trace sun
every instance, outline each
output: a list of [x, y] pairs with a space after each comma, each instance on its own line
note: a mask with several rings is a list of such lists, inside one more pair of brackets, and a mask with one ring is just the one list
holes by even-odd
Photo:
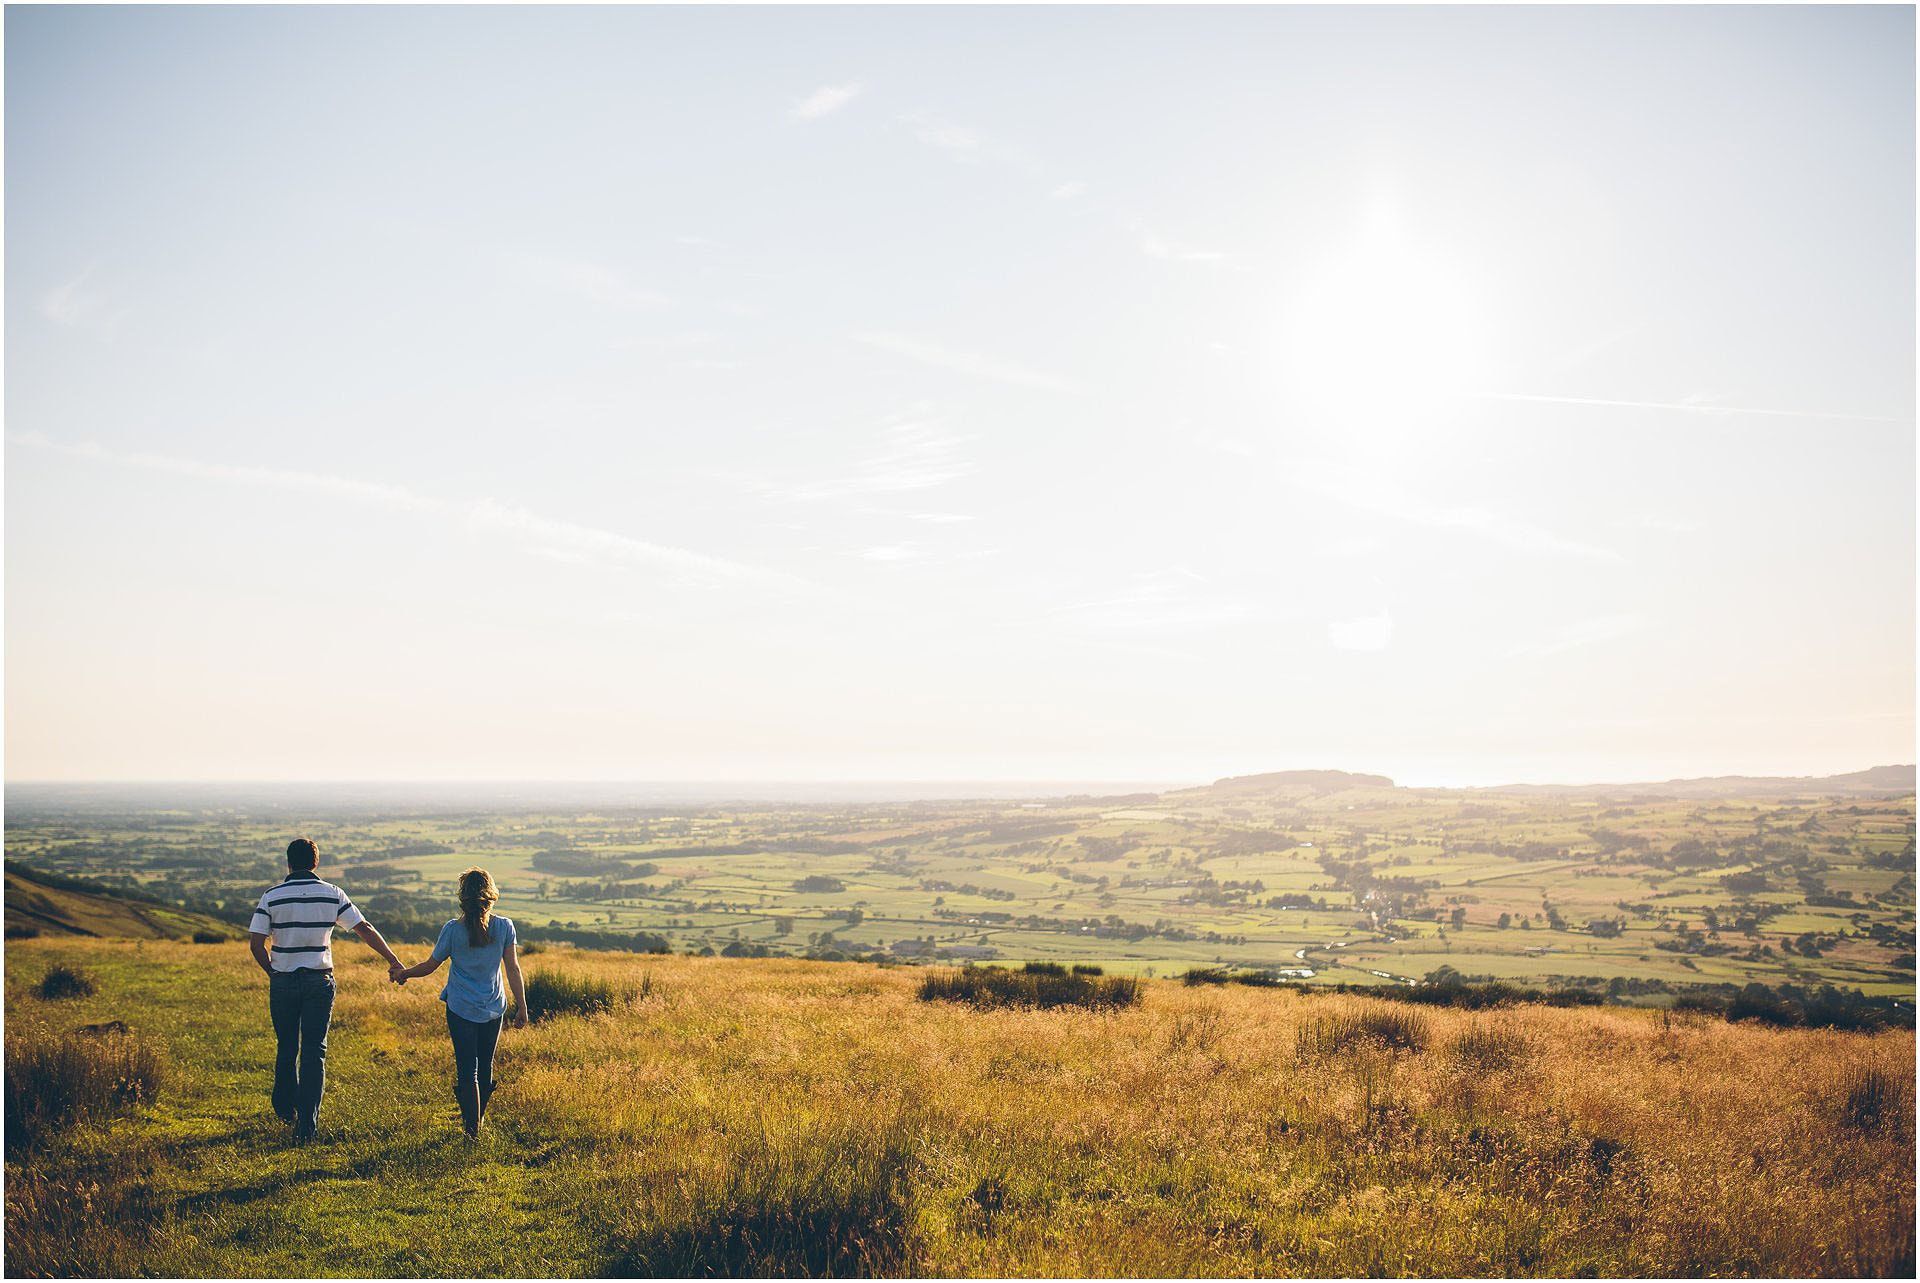
[[1283, 297], [1273, 369], [1278, 400], [1288, 424], [1312, 437], [1336, 440], [1365, 455], [1423, 451], [1467, 398], [1488, 382], [1491, 353], [1490, 331], [1479, 281], [1443, 246], [1422, 241], [1387, 212], [1375, 211], [1349, 236], [1308, 261]]

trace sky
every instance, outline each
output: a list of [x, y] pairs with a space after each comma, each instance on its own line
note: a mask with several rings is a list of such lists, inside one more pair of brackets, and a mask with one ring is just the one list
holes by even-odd
[[7, 8], [5, 16], [5, 777], [10, 780], [1202, 780], [1266, 770], [1339, 767], [1426, 785], [1842, 772], [1915, 759], [1915, 79], [1911, 8]]

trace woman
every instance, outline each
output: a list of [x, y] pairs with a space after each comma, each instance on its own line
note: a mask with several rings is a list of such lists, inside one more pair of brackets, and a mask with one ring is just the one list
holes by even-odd
[[447, 1020], [455, 1057], [455, 1091], [467, 1136], [476, 1137], [493, 1088], [493, 1058], [507, 1002], [500, 978], [503, 967], [514, 996], [514, 1027], [523, 1029], [527, 1025], [524, 979], [516, 955], [514, 922], [493, 912], [499, 890], [488, 872], [475, 866], [463, 872], [458, 885], [462, 916], [446, 923], [428, 959], [410, 968], [392, 967], [392, 978], [398, 983], [432, 974], [444, 960], [452, 960], [449, 978], [440, 995], [447, 1007]]

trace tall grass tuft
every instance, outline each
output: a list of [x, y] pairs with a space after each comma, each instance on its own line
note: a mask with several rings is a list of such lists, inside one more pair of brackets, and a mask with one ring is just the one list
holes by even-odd
[[525, 987], [528, 1019], [538, 1022], [558, 1015], [608, 1013], [641, 995], [633, 986], [561, 972], [543, 971], [528, 978]]
[[919, 995], [923, 1000], [961, 1002], [981, 1007], [1025, 1006], [1045, 1009], [1065, 1006], [1104, 1009], [1138, 1005], [1143, 990], [1138, 978], [1097, 976], [1034, 969], [1028, 968], [1018, 972], [996, 968], [967, 967], [957, 971], [933, 971], [922, 980]]
[[35, 991], [42, 1000], [56, 1000], [92, 996], [96, 991], [96, 984], [87, 972], [56, 963], [47, 972]]
[[1842, 1125], [1860, 1132], [1875, 1132], [1912, 1117], [1912, 1106], [1905, 1093], [1901, 1082], [1891, 1073], [1877, 1065], [1856, 1065], [1849, 1069], [1842, 1081], [1838, 1114]]
[[165, 1077], [160, 1052], [143, 1038], [119, 1032], [97, 1034], [82, 1032], [53, 1035], [16, 1033], [8, 1038], [5, 1061], [5, 1110], [6, 1144], [9, 1153], [24, 1149], [57, 1130], [79, 1122], [110, 1117], [155, 1099]]
[[914, 1211], [913, 1178], [919, 1166], [918, 1136], [898, 1117], [878, 1124], [852, 1120], [804, 1129], [783, 1138], [771, 1138], [730, 1156], [720, 1179], [695, 1185], [686, 1199], [658, 1202], [663, 1215], [626, 1245], [612, 1273], [627, 1277], [877, 1277], [925, 1272], [909, 1268]]
[[1379, 1009], [1317, 1016], [1300, 1025], [1296, 1032], [1296, 1057], [1304, 1061], [1330, 1058], [1352, 1049], [1375, 1049], [1416, 1052], [1423, 1050], [1431, 1040], [1427, 1022], [1416, 1013], [1391, 1009]]
[[1521, 1066], [1533, 1055], [1533, 1047], [1529, 1039], [1517, 1031], [1507, 1027], [1473, 1024], [1454, 1037], [1445, 1048], [1445, 1059], [1460, 1071], [1481, 1075], [1504, 1073]]
[[155, 1177], [166, 1166], [166, 1156], [150, 1144], [115, 1138], [115, 1142], [82, 1155], [65, 1155], [58, 1161], [22, 1162], [9, 1171], [6, 1183], [6, 1275], [15, 1278], [85, 1278], [180, 1276], [198, 1272], [167, 1250], [178, 1245], [172, 1234], [174, 1199]]

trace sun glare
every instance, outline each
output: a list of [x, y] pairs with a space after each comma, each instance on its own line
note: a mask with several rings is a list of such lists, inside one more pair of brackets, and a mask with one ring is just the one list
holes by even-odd
[[1447, 252], [1406, 232], [1388, 212], [1376, 211], [1348, 242], [1331, 250], [1306, 271], [1283, 302], [1277, 362], [1278, 394], [1292, 427], [1337, 440], [1362, 454], [1384, 454], [1415, 450], [1487, 376], [1491, 344], [1482, 304], [1470, 275]]

